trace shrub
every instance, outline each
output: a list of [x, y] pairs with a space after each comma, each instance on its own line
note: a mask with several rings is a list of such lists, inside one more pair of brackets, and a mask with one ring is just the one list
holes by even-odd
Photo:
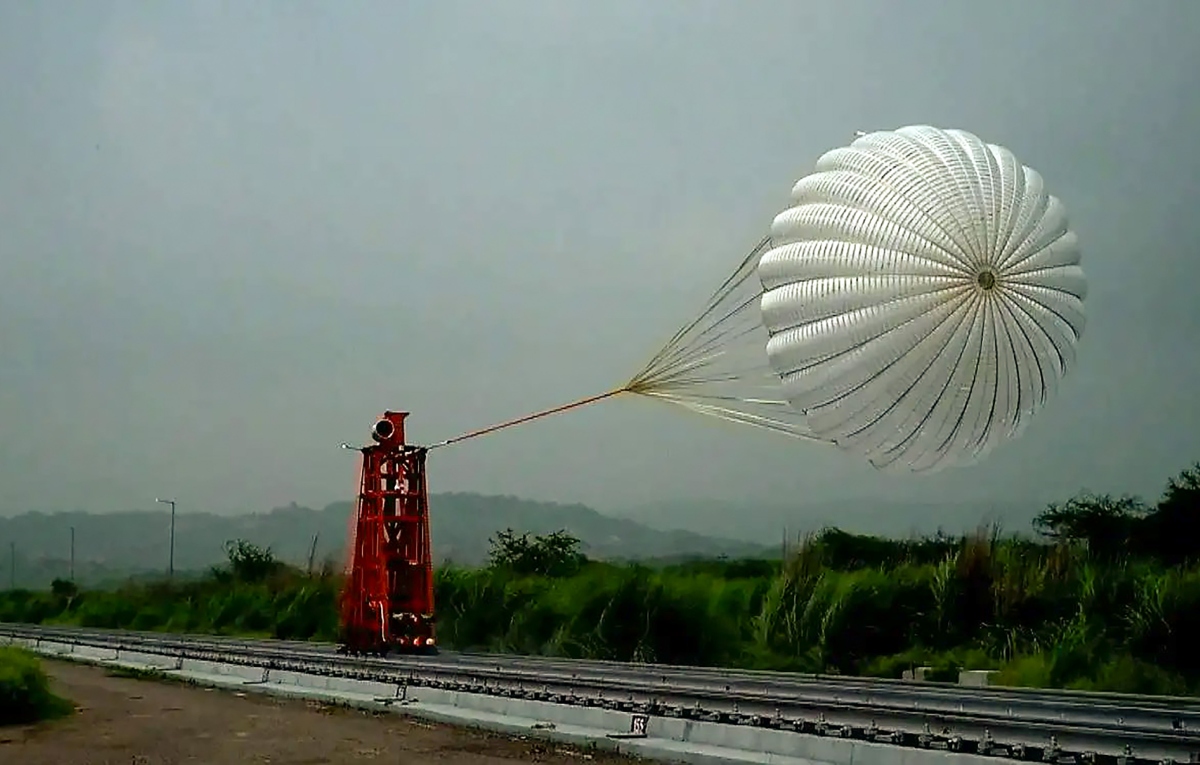
[[0, 652], [0, 725], [24, 724], [68, 714], [72, 709], [71, 705], [51, 692], [48, 679], [35, 656], [23, 650], [10, 647], [1, 647]]

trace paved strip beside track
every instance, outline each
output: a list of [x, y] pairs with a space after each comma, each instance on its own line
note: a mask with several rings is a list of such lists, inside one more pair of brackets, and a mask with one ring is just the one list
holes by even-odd
[[[854, 763], [861, 765], [866, 751], [906, 749], [905, 759], [939, 752], [1037, 761], [1158, 763], [1200, 761], [1200, 702], [1188, 699], [950, 686], [936, 684], [461, 653], [385, 659], [357, 659], [336, 655], [332, 646], [309, 643], [0, 625], [0, 636], [111, 651], [109, 658], [132, 652], [177, 663], [202, 661], [263, 677], [291, 678], [293, 687], [313, 690], [314, 684], [373, 683], [402, 696], [412, 712], [423, 704], [517, 719], [559, 718], [559, 733], [573, 720], [604, 719], [593, 731], [615, 747], [634, 753], [647, 739], [614, 739], [610, 734], [635, 727], [673, 746], [726, 748], [732, 751], [776, 751], [779, 756], [801, 755], [801, 759], [850, 763], [849, 750], [835, 755], [829, 744], [858, 744]], [[644, 756], [665, 757], [642, 746]], [[703, 762], [765, 761], [738, 759]]]

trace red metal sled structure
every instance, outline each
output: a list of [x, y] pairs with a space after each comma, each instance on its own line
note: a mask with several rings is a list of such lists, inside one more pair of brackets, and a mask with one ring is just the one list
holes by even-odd
[[390, 652], [436, 653], [433, 578], [425, 465], [427, 448], [405, 444], [404, 422], [409, 413], [388, 411], [375, 424], [371, 435], [375, 443], [359, 448], [362, 454], [361, 477], [356, 509], [350, 524], [344, 586], [340, 598], [340, 652], [361, 655], [385, 655]]

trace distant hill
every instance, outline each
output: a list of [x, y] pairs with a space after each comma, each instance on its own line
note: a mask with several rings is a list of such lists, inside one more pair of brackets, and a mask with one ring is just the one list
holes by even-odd
[[[537, 502], [513, 497], [449, 493], [430, 496], [435, 561], [475, 564], [485, 561], [491, 535], [507, 527], [521, 532], [547, 533], [564, 528], [580, 538], [589, 557], [604, 559], [630, 559], [759, 555], [765, 551], [761, 545], [677, 530], [651, 528], [636, 521], [604, 515], [585, 505]], [[84, 513], [28, 513], [0, 520], [0, 588], [10, 585], [10, 543], [16, 543], [16, 585], [45, 587], [53, 577], [69, 575], [70, 527], [75, 529], [76, 578], [82, 585], [126, 576], [165, 571], [168, 562], [169, 516], [167, 512], [138, 511], [100, 515]], [[229, 517], [206, 513], [180, 513], [176, 520], [175, 569], [179, 572], [201, 570], [224, 560], [223, 545], [227, 540], [241, 538], [272, 548], [278, 557], [296, 564], [305, 564], [315, 535], [317, 561], [342, 559], [351, 511], [350, 502], [338, 502], [319, 510], [293, 505], [261, 513]]]
[[852, 532], [894, 537], [931, 534], [940, 529], [949, 534], [967, 533], [997, 520], [1008, 533], [1030, 534], [1032, 518], [1044, 508], [1034, 503], [969, 501], [949, 503], [934, 503], [876, 499], [809, 502], [802, 499], [794, 503], [758, 503], [715, 500], [667, 501], [617, 511], [621, 517], [636, 519], [656, 529], [684, 527], [703, 534], [755, 543], [780, 545], [786, 528], [790, 538], [831, 525]]

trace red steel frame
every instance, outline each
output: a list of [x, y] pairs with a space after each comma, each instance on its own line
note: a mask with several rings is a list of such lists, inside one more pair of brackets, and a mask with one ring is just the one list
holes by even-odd
[[425, 465], [426, 449], [405, 444], [404, 422], [409, 413], [387, 411], [375, 425], [371, 436], [376, 443], [362, 447], [361, 479], [356, 511], [351, 520], [346, 574], [340, 601], [341, 651], [350, 653], [383, 655], [391, 651], [434, 653], [435, 643], [433, 575]]

